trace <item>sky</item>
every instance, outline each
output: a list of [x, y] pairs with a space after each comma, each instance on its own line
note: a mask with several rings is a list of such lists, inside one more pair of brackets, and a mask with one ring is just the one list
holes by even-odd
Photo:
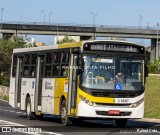
[[[2, 15], [2, 20], [6, 22], [44, 22], [44, 14], [45, 16], [45, 22], [49, 22], [49, 15], [50, 17], [50, 23], [64, 23], [87, 24], [93, 24], [93, 16], [91, 13], [97, 14], [95, 18], [95, 24], [106, 25], [112, 25], [135, 26], [140, 26], [138, 25], [146, 26], [155, 27], [158, 22], [160, 22], [160, 10], [159, 6], [160, 4], [160, 0], [103, 0], [44, 0], [6, 0], [0, 0], [0, 10], [4, 7], [3, 17]], [[38, 39], [35, 40], [44, 42], [47, 44], [53, 44], [53, 36], [46, 36], [42, 35], [40, 36], [32, 36]], [[146, 45], [150, 44], [150, 40], [136, 39], [127, 39], [129, 40]]]

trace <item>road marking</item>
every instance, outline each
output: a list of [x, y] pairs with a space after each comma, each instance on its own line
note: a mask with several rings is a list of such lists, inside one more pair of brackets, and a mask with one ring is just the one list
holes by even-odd
[[[16, 123], [3, 120], [0, 120], [0, 124], [1, 124], [1, 122], [12, 125], [19, 126], [25, 126], [17, 123]], [[0, 125], [0, 126], [1, 126], [2, 125]]]
[[5, 110], [0, 108], [1, 111], [4, 111], [14, 113], [22, 114], [26, 114], [27, 113], [21, 112], [20, 112], [9, 110]]
[[8, 101], [1, 99], [0, 98], [1, 101], [9, 103], [8, 102]]
[[[32, 127], [28, 127], [26, 125], [18, 124], [19, 123], [9, 122], [10, 121], [0, 120], [0, 127], [5, 128], [5, 127], [14, 127], [14, 126], [18, 126], [20, 128], [20, 127], [32, 128]], [[42, 130], [42, 132], [35, 132], [35, 133], [34, 132], [24, 132], [24, 133], [26, 133], [26, 134], [31, 134], [31, 135], [45, 135], [45, 134], [51, 134], [51, 135], [63, 135], [55, 132], [48, 132], [48, 131]], [[2, 125], [1, 124], [2, 124]], [[16, 128], [16, 127], [15, 127]], [[34, 127], [33, 128], [34, 128]], [[19, 132], [18, 132], [19, 133]], [[23, 133], [23, 132], [22, 133]]]
[[[12, 127], [17, 126], [29, 128], [33, 128], [32, 127], [28, 127], [25, 125], [20, 124], [16, 123], [3, 120], [0, 120], [0, 127], [10, 127], [8, 126]], [[64, 135], [59, 133], [53, 132], [49, 132], [45, 130], [41, 130], [43, 131], [38, 133], [34, 132], [36, 133], [30, 132], [25, 132], [26, 134], [37, 135], [51, 134], [52, 135]], [[7, 110], [4, 108], [11, 108], [9, 107], [0, 107], [0, 111], [4, 111], [13, 113], [24, 114], [24, 115], [27, 113], [15, 111], [11, 110]], [[0, 98], [1, 101], [6, 102], [8, 101], [5, 101], [1, 99]]]

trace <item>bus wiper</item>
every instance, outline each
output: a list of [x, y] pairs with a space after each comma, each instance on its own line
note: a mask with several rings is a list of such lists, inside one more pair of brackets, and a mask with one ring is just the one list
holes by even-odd
[[100, 55], [101, 54], [97, 54], [95, 58], [94, 57], [94, 61], [93, 59], [91, 63], [88, 67], [88, 70], [84, 80], [86, 80], [87, 76], [88, 76], [89, 72], [90, 71], [92, 66], [93, 66], [95, 62], [98, 58]]

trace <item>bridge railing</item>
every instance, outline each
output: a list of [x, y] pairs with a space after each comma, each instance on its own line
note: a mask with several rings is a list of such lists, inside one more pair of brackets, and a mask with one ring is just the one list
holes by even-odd
[[96, 25], [90, 24], [85, 24], [69, 23], [57, 23], [49, 22], [51, 23], [47, 22], [43, 23], [45, 22], [32, 22], [16, 21], [3, 21], [2, 24], [17, 24], [22, 25], [20, 24], [25, 25], [38, 25], [53, 26], [58, 26], [56, 27], [61, 26], [68, 26], [83, 27], [90, 27], [103, 28], [114, 29], [112, 28], [118, 29], [116, 28], [123, 29], [131, 29], [136, 30], [134, 29], [140, 30], [138, 29], [145, 30], [157, 30], [157, 27], [141, 26], [132, 26], [116, 25], [106, 25], [94, 24]]

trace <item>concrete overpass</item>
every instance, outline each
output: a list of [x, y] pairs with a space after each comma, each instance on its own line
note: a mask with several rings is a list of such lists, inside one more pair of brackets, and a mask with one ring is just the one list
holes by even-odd
[[[63, 35], [76, 36], [80, 36], [81, 41], [82, 40], [85, 40], [94, 39], [94, 37], [111, 37], [130, 38], [136, 38], [151, 39], [151, 61], [152, 61], [159, 56], [160, 52], [160, 47], [158, 46], [157, 45], [157, 34], [159, 39], [160, 37], [160, 33], [156, 28], [148, 27], [137, 27], [127, 26], [129, 27], [123, 26], [115, 26], [101, 25], [97, 25], [93, 27], [93, 25], [78, 24], [59, 24], [61, 23], [47, 24], [45, 22], [45, 26], [44, 24], [35, 22], [36, 23], [30, 23], [16, 22], [12, 23], [6, 22], [8, 23], [2, 23], [1, 31], [3, 34], [3, 36], [8, 37], [12, 36], [14, 33], [15, 35], [22, 34], [34, 34], [39, 35], [37, 34], [46, 35]], [[157, 33], [158, 31], [158, 35]]]

